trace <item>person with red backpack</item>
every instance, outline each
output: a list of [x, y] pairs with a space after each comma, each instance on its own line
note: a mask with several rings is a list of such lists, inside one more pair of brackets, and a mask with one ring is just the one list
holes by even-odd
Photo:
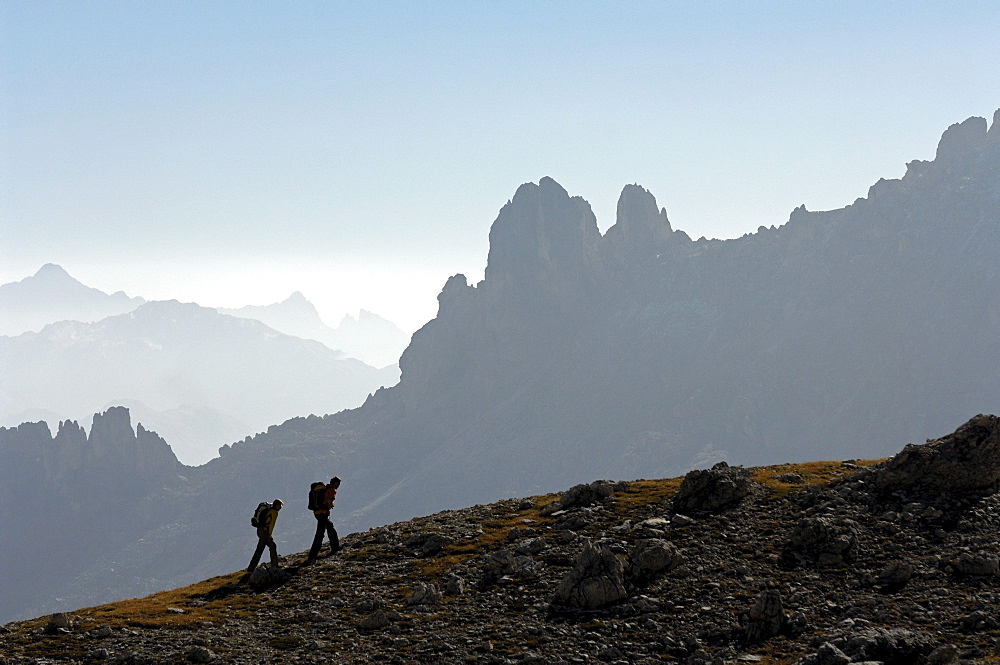
[[327, 485], [320, 483], [313, 483], [310, 490], [308, 508], [312, 510], [317, 522], [317, 528], [310, 551], [305, 563], [310, 563], [316, 560], [324, 538], [324, 532], [330, 539], [330, 555], [335, 554], [340, 548], [338, 534], [330, 519], [330, 512], [335, 502], [337, 490], [341, 483], [341, 479], [335, 475]]

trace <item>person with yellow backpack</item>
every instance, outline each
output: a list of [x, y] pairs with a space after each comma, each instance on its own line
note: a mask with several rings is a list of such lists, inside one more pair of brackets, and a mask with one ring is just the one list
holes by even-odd
[[283, 503], [279, 498], [270, 503], [261, 502], [255, 511], [250, 523], [257, 529], [258, 543], [246, 572], [251, 573], [256, 569], [265, 547], [269, 549], [271, 566], [275, 567], [279, 566], [279, 561], [275, 542], [272, 536], [277, 517]]
[[320, 482], [312, 483], [309, 495], [308, 509], [312, 511], [317, 521], [317, 528], [309, 554], [305, 562], [307, 564], [315, 561], [322, 545], [325, 533], [329, 538], [330, 544], [330, 555], [335, 554], [340, 548], [338, 534], [330, 519], [330, 513], [336, 498], [336, 494], [341, 482], [340, 477], [334, 476], [327, 485]]

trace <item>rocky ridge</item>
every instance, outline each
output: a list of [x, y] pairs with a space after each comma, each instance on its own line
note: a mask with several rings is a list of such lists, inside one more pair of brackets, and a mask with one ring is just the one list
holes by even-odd
[[[912, 665], [1000, 661], [1000, 560], [996, 555], [1000, 530], [998, 485], [923, 484], [929, 466], [954, 469], [956, 451], [962, 451], [962, 468], [1000, 468], [1000, 460], [991, 444], [1000, 434], [1000, 417], [980, 415], [945, 438], [908, 448], [888, 462], [822, 462], [743, 469], [723, 466], [671, 480], [599, 481], [563, 493], [448, 511], [347, 536], [342, 553], [306, 567], [303, 553], [286, 556], [279, 570], [264, 567], [243, 580], [237, 573], [148, 597], [0, 627], [0, 663], [255, 663], [641, 663], [845, 665], [852, 662]], [[725, 501], [705, 500], [691, 507], [697, 493], [724, 493]]]

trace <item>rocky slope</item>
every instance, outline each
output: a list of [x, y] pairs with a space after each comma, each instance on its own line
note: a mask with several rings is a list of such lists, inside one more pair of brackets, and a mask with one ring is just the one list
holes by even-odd
[[1000, 661], [1000, 560], [997, 556], [1000, 498], [1000, 417], [978, 415], [946, 438], [907, 448], [889, 462], [823, 462], [747, 469], [719, 464], [674, 480], [596, 481], [561, 493], [448, 511], [347, 536], [343, 552], [306, 567], [302, 553], [285, 556], [281, 569], [261, 568], [252, 576], [229, 575], [145, 598], [0, 627], [0, 664], [103, 662], [125, 665], [191, 662], [262, 663], [640, 663], [845, 665], [858, 662], [909, 665]]

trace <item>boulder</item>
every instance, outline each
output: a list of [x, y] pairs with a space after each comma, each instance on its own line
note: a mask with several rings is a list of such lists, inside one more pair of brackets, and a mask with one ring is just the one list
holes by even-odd
[[897, 560], [889, 563], [880, 570], [878, 577], [878, 585], [887, 591], [896, 591], [902, 589], [909, 581], [912, 577], [915, 571], [914, 565], [907, 561], [901, 560]]
[[529, 579], [537, 576], [537, 563], [529, 556], [516, 554], [508, 549], [501, 549], [488, 554], [484, 561], [482, 571], [482, 584], [494, 584], [507, 577], [514, 579]]
[[725, 462], [719, 462], [710, 469], [689, 471], [684, 478], [672, 503], [673, 512], [687, 515], [693, 513], [714, 513], [737, 504], [750, 493], [752, 486], [749, 470], [739, 467], [731, 467]]
[[269, 564], [265, 564], [258, 567], [251, 573], [247, 580], [247, 584], [251, 587], [258, 590], [271, 588], [279, 586], [291, 579], [292, 574], [280, 567]]
[[656, 538], [639, 540], [629, 557], [629, 565], [628, 570], [630, 579], [633, 583], [640, 584], [648, 583], [658, 576], [668, 573], [683, 564], [685, 560], [684, 556], [671, 542]]
[[560, 582], [553, 601], [554, 607], [572, 610], [593, 610], [613, 604], [627, 598], [628, 594], [624, 582], [624, 573], [625, 567], [622, 559], [605, 544], [601, 543], [595, 544], [587, 540], [582, 551], [575, 560], [573, 567]]
[[392, 623], [390, 615], [380, 607], [360, 621], [358, 626], [359, 630], [368, 631], [376, 630], [384, 628]]
[[887, 665], [911, 665], [921, 662], [938, 646], [931, 635], [907, 629], [890, 629], [874, 627], [868, 627], [857, 631], [848, 637], [846, 643], [842, 648], [843, 652], [851, 658], [853, 662], [866, 661], [880, 661]]
[[447, 545], [451, 544], [452, 539], [443, 534], [435, 532], [427, 532], [414, 535], [406, 539], [404, 544], [408, 547], [418, 551], [421, 556], [429, 557], [434, 556], [442, 552]]
[[782, 633], [787, 623], [780, 592], [774, 589], [768, 589], [763, 591], [749, 613], [746, 633], [748, 642], [757, 643], [778, 635]]
[[73, 628], [73, 622], [68, 614], [60, 612], [50, 615], [44, 630], [46, 634], [69, 633]]
[[442, 595], [434, 584], [426, 583], [419, 583], [406, 601], [406, 606], [427, 605], [435, 604], [441, 601]]
[[991, 555], [978, 555], [967, 552], [963, 552], [951, 565], [955, 573], [960, 576], [979, 577], [994, 577], [1000, 575], [1000, 560], [997, 556]]
[[209, 663], [215, 660], [216, 656], [214, 652], [207, 648], [202, 646], [194, 646], [188, 653], [187, 657], [190, 662], [197, 663]]
[[555, 502], [543, 508], [540, 514], [547, 515], [574, 507], [587, 507], [602, 503], [611, 497], [614, 492], [623, 489], [625, 483], [617, 483], [607, 480], [599, 480], [586, 484], [579, 484], [570, 488]]
[[809, 517], [802, 519], [792, 528], [785, 546], [785, 556], [803, 563], [815, 564], [821, 567], [836, 567], [852, 563], [856, 560], [859, 552], [860, 532], [858, 524], [850, 519], [826, 517]]

